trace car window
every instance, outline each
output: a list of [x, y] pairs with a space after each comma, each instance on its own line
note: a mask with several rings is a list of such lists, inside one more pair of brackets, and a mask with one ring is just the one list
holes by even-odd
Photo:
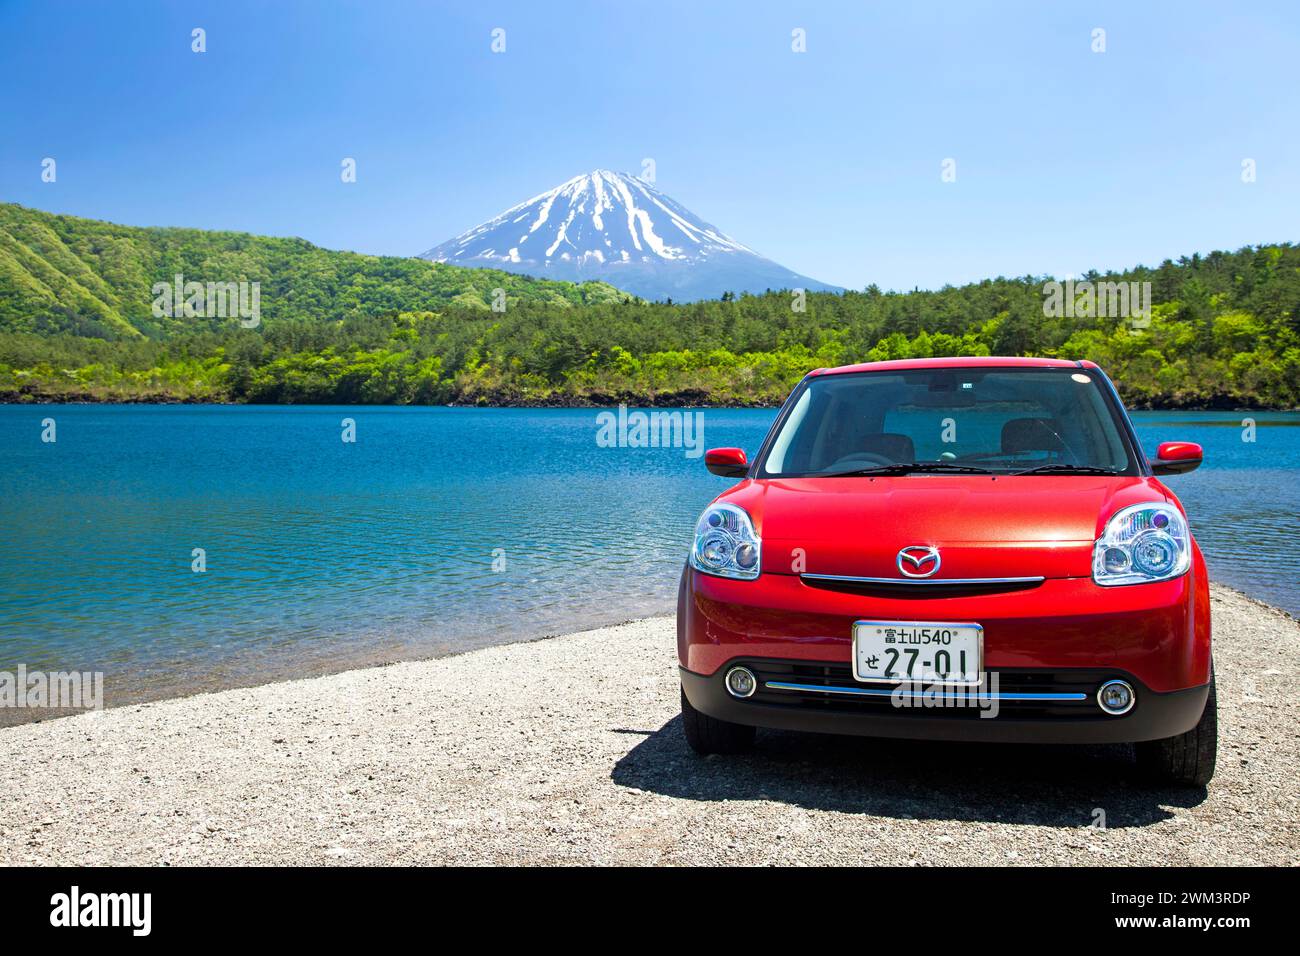
[[1046, 465], [1088, 467], [1132, 474], [1136, 468], [1122, 434], [1121, 413], [1105, 394], [1099, 376], [1078, 369], [1001, 368], [997, 369], [940, 369], [832, 374], [808, 379], [769, 447], [758, 473], [769, 475], [812, 475], [915, 462], [966, 465], [1004, 474]]

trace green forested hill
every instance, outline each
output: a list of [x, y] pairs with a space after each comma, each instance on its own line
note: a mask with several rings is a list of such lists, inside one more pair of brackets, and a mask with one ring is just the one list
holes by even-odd
[[504, 288], [508, 300], [542, 302], [561, 307], [624, 297], [621, 292], [601, 283], [574, 284], [528, 278], [492, 270], [473, 270], [399, 257], [379, 257], [325, 250], [300, 239], [270, 238], [241, 233], [172, 228], [141, 228], [43, 212], [11, 204], [0, 204], [0, 330], [111, 338], [162, 337], [225, 325], [221, 320], [154, 316], [152, 284], [182, 275], [189, 281], [259, 282], [262, 319], [273, 321], [346, 319], [392, 311], [431, 309], [452, 302], [488, 309], [493, 289]]
[[[1300, 407], [1300, 247], [1288, 243], [1197, 255], [1117, 273], [1082, 277], [1095, 282], [1150, 282], [1153, 307], [1146, 327], [1089, 312], [1083, 297], [1063, 316], [1045, 315], [1044, 277], [1000, 278], [935, 291], [810, 293], [801, 312], [788, 291], [686, 304], [640, 302], [602, 285], [574, 286], [506, 274], [321, 250], [303, 241], [188, 230], [136, 229], [0, 205], [0, 400], [168, 400], [285, 402], [644, 403], [774, 404], [810, 368], [886, 358], [998, 354], [1095, 359], [1114, 377], [1126, 402], [1139, 407]], [[231, 319], [154, 319], [148, 286], [177, 272], [188, 278], [261, 281], [262, 323], [250, 330]], [[507, 289], [506, 312], [488, 310], [492, 288]]]

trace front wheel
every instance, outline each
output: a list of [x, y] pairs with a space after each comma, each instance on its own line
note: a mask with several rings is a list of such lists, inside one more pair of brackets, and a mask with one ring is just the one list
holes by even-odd
[[752, 745], [755, 737], [755, 727], [741, 725], [713, 718], [700, 712], [693, 707], [682, 689], [681, 694], [681, 707], [682, 723], [686, 739], [691, 748], [700, 755], [719, 754], [736, 754], [748, 751]]
[[1217, 748], [1217, 714], [1215, 680], [1212, 672], [1209, 692], [1204, 710], [1198, 724], [1186, 733], [1170, 738], [1138, 743], [1136, 749], [1138, 765], [1146, 773], [1161, 782], [1185, 786], [1206, 786], [1210, 781], [1215, 771]]

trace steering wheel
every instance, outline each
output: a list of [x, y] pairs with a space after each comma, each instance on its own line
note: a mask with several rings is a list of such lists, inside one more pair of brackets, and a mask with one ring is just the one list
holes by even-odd
[[893, 459], [879, 454], [868, 452], [857, 452], [841, 457], [831, 464], [827, 470], [836, 469], [843, 465], [862, 463], [865, 466], [878, 465], [885, 466], [895, 464]]

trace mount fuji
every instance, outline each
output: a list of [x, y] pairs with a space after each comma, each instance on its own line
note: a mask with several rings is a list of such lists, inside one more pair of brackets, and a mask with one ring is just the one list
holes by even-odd
[[474, 228], [422, 254], [417, 258], [463, 266], [493, 268], [550, 279], [603, 281], [646, 299], [685, 301], [718, 297], [729, 291], [735, 293], [801, 288], [811, 291], [841, 291], [836, 287], [808, 278], [762, 256], [701, 219], [639, 177], [602, 169], [575, 177], [508, 210]]

